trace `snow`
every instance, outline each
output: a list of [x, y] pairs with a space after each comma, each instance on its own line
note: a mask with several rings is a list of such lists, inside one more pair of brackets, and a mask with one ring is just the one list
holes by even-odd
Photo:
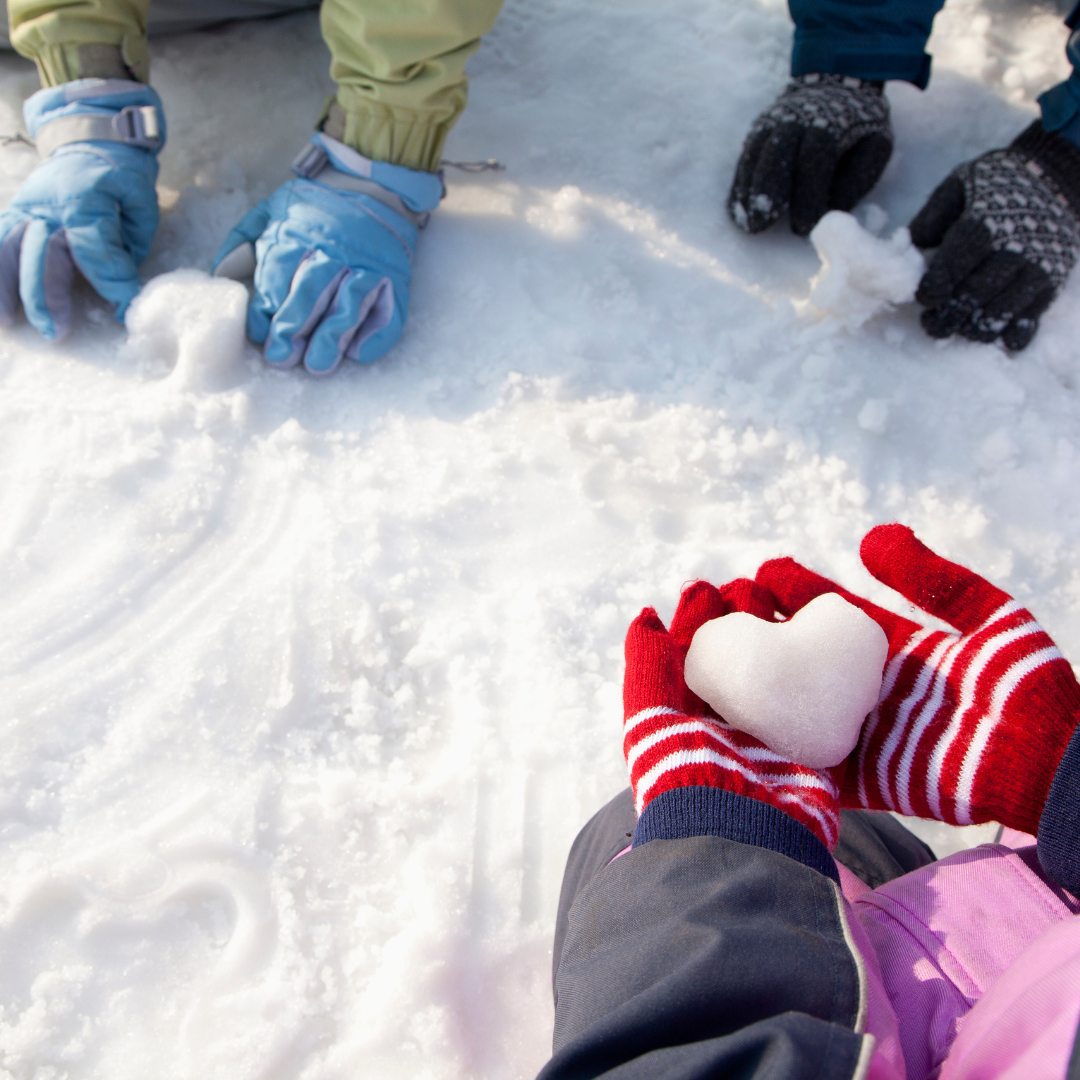
[[133, 303], [126, 318], [128, 334], [125, 350], [145, 363], [156, 364], [169, 373], [163, 382], [181, 391], [215, 391], [228, 389], [243, 377], [246, 347], [245, 322], [249, 291], [238, 283], [215, 281], [204, 271], [188, 268], [169, 272], [151, 279]]
[[[809, 236], [822, 264], [821, 269], [810, 281], [809, 308], [831, 317], [847, 329], [856, 329], [876, 315], [913, 299], [926, 265], [923, 254], [912, 245], [908, 228], [898, 228], [888, 240], [880, 239], [862, 227], [854, 215], [832, 210], [823, 216]], [[866, 215], [870, 224], [883, 224], [881, 208], [871, 204], [869, 208], [879, 213]]]
[[819, 770], [840, 764], [856, 746], [865, 719], [877, 703], [889, 644], [884, 631], [872, 618], [834, 592], [814, 598], [785, 622], [771, 623], [745, 612], [734, 612], [703, 624], [695, 633], [685, 658], [684, 676], [687, 686], [733, 727], [749, 733], [786, 758]]
[[[724, 199], [743, 133], [784, 84], [791, 26], [780, 1], [511, 0], [472, 63], [471, 106], [447, 146], [452, 160], [500, 159], [505, 173], [448, 174], [449, 196], [421, 239], [409, 327], [399, 348], [372, 368], [349, 365], [326, 381], [269, 370], [243, 340], [239, 285], [203, 277], [221, 238], [247, 208], [281, 182], [331, 86], [314, 13], [166, 39], [154, 44], [154, 81], [169, 109], [170, 141], [162, 156], [163, 227], [144, 272], [164, 275], [134, 311], [130, 341], [92, 294], [81, 294], [73, 338], [53, 348], [24, 325], [0, 337], [0, 1073], [4, 1080], [171, 1078], [504, 1078], [533, 1076], [551, 1047], [550, 941], [563, 861], [577, 829], [627, 782], [620, 749], [623, 633], [643, 605], [671, 617], [684, 581], [751, 575], [763, 559], [788, 554], [897, 611], [901, 602], [860, 567], [857, 541], [873, 523], [901, 519], [943, 554], [973, 566], [1031, 607], [1068, 655], [1080, 655], [1080, 509], [1078, 505], [1080, 276], [1068, 283], [1031, 347], [1014, 359], [992, 346], [927, 340], [909, 303], [851, 328], [806, 308], [819, 257], [783, 226], [750, 238], [725, 219]], [[888, 219], [858, 218], [882, 237], [903, 226], [953, 165], [1012, 138], [1032, 118], [1034, 94], [1061, 76], [1066, 29], [1045, 9], [950, 0], [932, 44], [940, 59], [929, 91], [890, 85], [898, 151], [872, 198]], [[16, 131], [22, 99], [37, 87], [32, 65], [0, 57], [0, 132]], [[16, 144], [0, 154], [0, 198], [10, 197], [34, 159]], [[985, 836], [930, 826], [939, 851]]]

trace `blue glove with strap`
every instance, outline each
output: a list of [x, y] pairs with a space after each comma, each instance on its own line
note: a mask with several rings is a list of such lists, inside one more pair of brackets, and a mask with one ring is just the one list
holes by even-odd
[[119, 321], [142, 286], [136, 269], [150, 249], [160, 216], [155, 185], [158, 169], [156, 155], [165, 142], [165, 121], [160, 99], [153, 89], [139, 82], [115, 79], [81, 79], [35, 93], [24, 105], [24, 118], [43, 160], [26, 179], [0, 220], [0, 326], [13, 327], [21, 304], [30, 323], [47, 339], [64, 339], [71, 327], [73, 273], [76, 267], [103, 298], [114, 304]]
[[214, 274], [241, 278], [254, 267], [255, 292], [248, 309], [247, 332], [252, 341], [263, 343], [265, 360], [277, 367], [290, 368], [301, 362], [312, 374], [330, 374], [345, 358], [368, 364], [390, 349], [400, 337], [408, 309], [412, 259], [419, 231], [444, 194], [442, 176], [370, 160], [329, 136], [318, 132], [292, 165], [296, 176], [248, 213], [226, 238], [213, 264]]

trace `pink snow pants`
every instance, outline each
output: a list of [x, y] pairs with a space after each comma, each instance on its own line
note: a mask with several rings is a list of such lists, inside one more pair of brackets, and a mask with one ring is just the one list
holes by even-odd
[[1064, 1080], [1080, 1017], [1080, 902], [1044, 879], [1031, 838], [1013, 832], [1001, 844], [985, 845], [948, 857], [872, 890], [840, 866], [843, 893], [848, 900], [852, 935], [867, 967], [867, 1030], [878, 1039], [868, 1076], [879, 1080]]

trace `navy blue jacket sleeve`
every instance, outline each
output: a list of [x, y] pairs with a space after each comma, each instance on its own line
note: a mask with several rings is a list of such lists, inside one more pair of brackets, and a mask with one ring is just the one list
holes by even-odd
[[934, 18], [945, 0], [789, 0], [789, 9], [795, 24], [791, 75], [819, 73], [848, 75], [876, 81], [903, 80], [925, 88], [930, 76], [930, 58], [925, 49]]
[[1066, 55], [1074, 70], [1068, 79], [1052, 88], [1039, 97], [1043, 126], [1047, 131], [1060, 133], [1076, 145], [1080, 146], [1080, 51], [1080, 3], [1079, 1], [1065, 21], [1071, 32], [1066, 48]]
[[[815, 73], [848, 75], [875, 81], [904, 80], [924, 89], [930, 78], [931, 57], [924, 51], [935, 17], [945, 0], [789, 0], [789, 9], [795, 25], [791, 70], [793, 76]], [[1080, 1], [1065, 21], [1072, 32], [1065, 51], [1074, 71], [1068, 79], [1042, 94], [1039, 99], [1044, 129], [1061, 134], [1080, 147]]]
[[686, 806], [665, 806], [661, 796], [646, 808], [634, 836], [634, 848], [599, 871], [579, 893], [571, 909], [556, 976], [557, 1001], [553, 1056], [539, 1080], [697, 1080], [733, 1075], [752, 1080], [852, 1080], [865, 1072], [874, 1040], [862, 1034], [865, 1015], [865, 974], [847, 931], [843, 903], [832, 875], [809, 865], [817, 859], [808, 840], [777, 832], [766, 847], [729, 838], [730, 834], [750, 827], [767, 839], [770, 823], [748, 817], [725, 799], [710, 810], [692, 795], [694, 814], [708, 834], [695, 836]]

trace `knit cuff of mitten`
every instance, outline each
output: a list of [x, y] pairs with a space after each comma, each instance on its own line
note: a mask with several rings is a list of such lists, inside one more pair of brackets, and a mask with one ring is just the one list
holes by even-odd
[[714, 836], [780, 853], [840, 883], [837, 865], [826, 847], [809, 829], [781, 810], [769, 804], [715, 787], [691, 786], [670, 789], [653, 798], [643, 809], [632, 838], [633, 848], [656, 839], [685, 839], [697, 836]]
[[1043, 869], [1054, 882], [1075, 896], [1080, 896], [1080, 726], [1077, 727], [1056, 770], [1039, 824], [1037, 853]]
[[879, 96], [883, 96], [885, 83], [879, 80], [866, 79], [856, 76], [815, 72], [791, 76], [790, 85], [801, 87], [816, 87], [835, 86], [870, 93], [875, 93]]
[[1013, 141], [1009, 149], [1018, 152], [1044, 169], [1062, 191], [1074, 212], [1080, 217], [1080, 149], [1059, 133], [1046, 131], [1040, 120], [1036, 120]]

